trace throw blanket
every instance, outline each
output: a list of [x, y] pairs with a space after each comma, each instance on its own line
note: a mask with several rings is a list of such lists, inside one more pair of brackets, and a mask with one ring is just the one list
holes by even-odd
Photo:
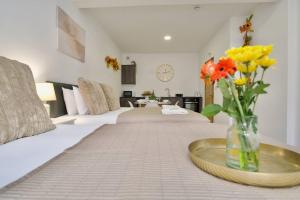
[[135, 109], [122, 113], [119, 117], [117, 123], [167, 123], [165, 122], [172, 123], [183, 123], [187, 122], [202, 123], [207, 123], [210, 121], [199, 113], [198, 113], [188, 110], [188, 114], [182, 115], [163, 115], [161, 112], [161, 108], [135, 108]]
[[167, 122], [163, 123], [122, 123], [115, 125], [107, 125], [99, 129], [79, 144], [21, 180], [0, 191], [0, 199], [70, 199], [106, 199], [114, 200], [129, 199], [148, 200], [165, 199], [183, 200], [190, 199], [237, 199], [241, 200], [246, 199], [258, 200], [265, 199], [299, 199], [300, 193], [300, 187], [277, 189], [260, 188], [236, 184], [212, 176], [198, 169], [190, 160], [188, 154], [188, 145], [193, 141], [201, 138], [218, 137], [225, 137], [227, 127], [206, 123], [180, 123]]

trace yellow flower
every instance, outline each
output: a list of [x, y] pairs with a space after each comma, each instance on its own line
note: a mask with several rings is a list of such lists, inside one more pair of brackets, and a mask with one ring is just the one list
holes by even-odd
[[247, 62], [255, 60], [261, 56], [260, 52], [259, 51], [251, 50], [253, 51], [249, 50], [251, 51], [247, 51], [244, 53], [243, 54], [241, 57], [241, 61], [243, 62]]
[[248, 79], [244, 77], [242, 78], [236, 79], [234, 82], [236, 85], [241, 86], [246, 84], [248, 80]]
[[267, 68], [271, 66], [272, 65], [276, 64], [276, 60], [268, 57], [269, 56], [264, 56], [264, 57], [256, 61], [258, 65], [262, 66], [261, 67], [266, 69]]
[[227, 56], [235, 61], [239, 61], [238, 62], [240, 61], [238, 57], [240, 55], [238, 54], [227, 54]]
[[268, 45], [266, 46], [262, 46], [262, 52], [263, 56], [265, 56], [269, 55], [272, 51], [273, 49], [273, 45]]
[[229, 55], [234, 55], [240, 53], [242, 49], [242, 47], [237, 47], [239, 48], [232, 48], [226, 51], [226, 54]]
[[257, 65], [259, 65], [263, 68], [265, 69], [276, 63], [276, 59], [271, 59], [267, 56], [272, 52], [274, 46], [270, 45], [263, 46], [261, 45], [257, 45], [255, 46], [247, 46], [235, 48], [232, 48], [226, 51], [227, 56], [232, 59], [237, 63], [237, 68], [240, 72], [245, 73], [249, 73], [253, 72], [257, 69]]
[[[263, 46], [244, 46], [246, 47], [232, 48], [226, 51], [227, 56], [238, 62], [249, 62], [257, 59], [263, 56]], [[269, 49], [270, 48], [266, 48], [266, 53]]]
[[257, 63], [255, 61], [251, 61], [249, 64], [239, 63], [237, 66], [237, 70], [243, 73], [251, 73], [255, 71], [256, 71], [257, 67]]

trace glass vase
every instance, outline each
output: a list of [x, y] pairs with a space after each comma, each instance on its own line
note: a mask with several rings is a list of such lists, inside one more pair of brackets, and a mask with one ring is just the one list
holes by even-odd
[[252, 171], [255, 172], [259, 170], [259, 144], [260, 146], [256, 125], [257, 127], [257, 118], [254, 116], [246, 118], [243, 122], [241, 120], [233, 119], [231, 127], [228, 130], [227, 134], [226, 157], [226, 165], [232, 168], [237, 169], [248, 171]]

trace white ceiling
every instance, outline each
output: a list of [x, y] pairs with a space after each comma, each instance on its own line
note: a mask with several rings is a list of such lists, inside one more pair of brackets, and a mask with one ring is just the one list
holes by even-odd
[[191, 5], [212, 4], [228, 4], [249, 3], [261, 3], [274, 2], [279, 0], [73, 0], [74, 4], [79, 8], [90, 8], [111, 7], [115, 7], [146, 6], [154, 6], [173, 5]]
[[[146, 1], [140, 0], [138, 5], [137, 1], [131, 0], [130, 4], [121, 4], [115, 4], [116, 0], [105, 1], [101, 0], [76, 0], [77, 6], [83, 8], [84, 12], [90, 12], [98, 20], [100, 24], [108, 33], [123, 52], [128, 53], [160, 53], [183, 52], [198, 52], [223, 24], [232, 16], [242, 16], [249, 15], [254, 8], [261, 1], [255, 0], [255, 3], [240, 3], [242, 1], [234, 1], [239, 3], [231, 3], [235, 0], [223, 0], [223, 4], [218, 3], [218, 0], [210, 0], [212, 4], [203, 4], [204, 1], [190, 0], [185, 0], [186, 3], [193, 3], [197, 2], [200, 7], [199, 11], [195, 11], [193, 8], [195, 4], [184, 5], [182, 0], [175, 0], [171, 1], [162, 0], [158, 1], [152, 0], [152, 5], [145, 5]], [[172, 36], [172, 41], [164, 41], [163, 36], [168, 34]], [[164, 1], [166, 3], [161, 5]]]

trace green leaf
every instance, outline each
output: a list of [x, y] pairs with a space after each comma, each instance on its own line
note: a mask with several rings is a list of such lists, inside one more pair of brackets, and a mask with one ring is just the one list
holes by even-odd
[[230, 99], [223, 97], [223, 111], [226, 112], [227, 112], [228, 108], [232, 101], [232, 99]]
[[259, 82], [257, 86], [256, 87], [252, 89], [252, 92], [255, 94], [263, 94], [268, 93], [264, 90], [269, 86], [270, 86], [270, 84], [266, 84], [262, 82]]
[[232, 101], [229, 105], [228, 108], [228, 114], [232, 117], [236, 119], [240, 117], [239, 114], [236, 104]]
[[209, 104], [211, 105], [207, 105], [202, 111], [201, 114], [207, 117], [211, 117], [219, 113], [222, 109], [222, 107], [220, 105], [216, 104]]
[[232, 96], [229, 90], [229, 86], [225, 79], [223, 78], [221, 79], [220, 79], [218, 83], [218, 87], [219, 87], [222, 93], [224, 98], [231, 99]]

